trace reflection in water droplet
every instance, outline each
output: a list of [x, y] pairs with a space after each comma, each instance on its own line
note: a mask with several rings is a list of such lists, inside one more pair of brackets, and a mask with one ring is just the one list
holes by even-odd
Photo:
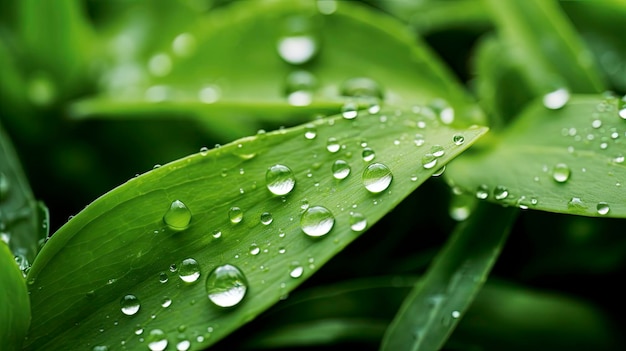
[[440, 145], [433, 145], [431, 148], [430, 153], [435, 157], [440, 157], [444, 155], [445, 151], [445, 149]]
[[301, 266], [299, 262], [295, 261], [291, 263], [289, 269], [289, 273], [290, 277], [294, 278], [298, 278], [302, 276], [303, 272], [303, 266]]
[[552, 176], [554, 180], [555, 181], [559, 183], [563, 183], [567, 182], [570, 177], [571, 173], [570, 169], [567, 165], [563, 163], [558, 163], [560, 164], [555, 165], [553, 169]]
[[167, 273], [163, 272], [159, 273], [159, 282], [162, 283], [166, 283], [169, 279]]
[[167, 348], [168, 342], [166, 335], [162, 330], [158, 329], [154, 329], [150, 331], [150, 332], [147, 338], [148, 346], [151, 351], [162, 351]]
[[379, 193], [387, 189], [391, 183], [393, 177], [392, 173], [389, 168], [385, 165], [381, 163], [374, 163], [367, 166], [364, 171], [362, 176], [362, 180], [365, 187], [369, 192], [374, 193]]
[[340, 180], [344, 179], [348, 177], [351, 171], [351, 169], [349, 165], [346, 161], [342, 160], [338, 160], [333, 163], [332, 168], [332, 173], [334, 178]]
[[300, 221], [302, 231], [309, 236], [314, 237], [319, 237], [325, 235], [330, 232], [334, 224], [334, 216], [327, 208], [320, 206], [312, 206], [302, 213]]
[[455, 145], [462, 145], [464, 143], [465, 139], [463, 135], [461, 134], [455, 134], [453, 137], [453, 141]]
[[168, 209], [163, 217], [164, 222], [170, 229], [179, 231], [187, 228], [191, 220], [192, 215], [190, 211], [183, 202], [179, 200], [174, 200], [171, 204], [169, 209]]
[[269, 167], [266, 173], [266, 184], [268, 189], [272, 194], [281, 196], [287, 194], [292, 191], [295, 186], [295, 178], [292, 171], [289, 167], [280, 164], [276, 164], [276, 165]]
[[564, 88], [560, 88], [544, 95], [543, 98], [543, 104], [546, 108], [554, 110], [559, 109], [565, 106], [568, 101], [570, 97], [569, 91]]
[[367, 221], [365, 217], [365, 216], [360, 213], [356, 212], [351, 212], [349, 221], [351, 230], [356, 232], [360, 232], [364, 230], [367, 226]]
[[219, 230], [214, 230], [212, 233], [213, 238], [217, 239], [221, 237], [222, 236], [222, 232]]
[[368, 147], [365, 147], [362, 152], [362, 159], [366, 162], [372, 161], [375, 157], [376, 156], [374, 150]]
[[245, 296], [248, 286], [247, 280], [241, 270], [235, 266], [228, 264], [216, 267], [208, 276], [206, 282], [206, 290], [209, 300], [217, 306], [222, 307], [231, 307], [240, 303]]
[[183, 260], [180, 264], [180, 268], [178, 270], [178, 274], [181, 280], [187, 283], [191, 283], [196, 282], [200, 275], [200, 266], [196, 260], [192, 258], [188, 258]]
[[327, 141], [326, 148], [329, 152], [334, 153], [340, 150], [341, 145], [340, 144], [336, 138], [332, 137], [329, 137]]
[[262, 224], [267, 225], [271, 224], [273, 220], [273, 218], [272, 214], [268, 212], [265, 212], [261, 214], [260, 220]]
[[305, 128], [305, 135], [304, 133], [305, 139], [312, 140], [316, 138], [317, 134], [317, 130], [314, 125], [311, 124], [307, 124]]
[[599, 202], [597, 205], [596, 210], [597, 208], [597, 213], [601, 215], [605, 215], [609, 213], [610, 209], [608, 203], [604, 202]]
[[234, 224], [240, 223], [243, 219], [243, 211], [241, 208], [237, 207], [232, 207], [229, 209], [228, 216], [230, 221]]
[[479, 186], [478, 187], [475, 194], [476, 198], [480, 199], [484, 199], [483, 200], [488, 198], [489, 192], [488, 186], [484, 184], [483, 184]]
[[161, 305], [163, 308], [167, 308], [171, 305], [172, 301], [169, 297], [164, 297], [162, 301], [161, 300]]
[[180, 340], [176, 345], [176, 350], [179, 351], [186, 351], [190, 349], [191, 343], [189, 340]]
[[260, 249], [257, 244], [253, 243], [253, 245], [252, 243], [249, 249], [249, 252], [250, 254], [255, 256], [259, 254], [260, 253]]
[[125, 315], [133, 315], [137, 313], [141, 307], [139, 299], [134, 295], [130, 294], [129, 294], [127, 295], [126, 295], [120, 300], [121, 310]]
[[502, 200], [507, 198], [509, 194], [508, 190], [506, 187], [502, 186], [496, 186], [494, 190], [494, 198], [497, 200]]
[[437, 162], [437, 157], [430, 153], [426, 153], [422, 158], [422, 162], [423, 168], [428, 169], [430, 169], [436, 166]]
[[352, 102], [347, 102], [342, 106], [341, 111], [342, 116], [346, 119], [353, 119], [357, 117], [358, 115], [358, 106], [356, 103]]

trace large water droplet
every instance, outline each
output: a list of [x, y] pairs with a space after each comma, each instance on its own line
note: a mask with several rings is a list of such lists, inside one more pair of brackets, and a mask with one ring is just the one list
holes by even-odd
[[209, 300], [217, 306], [222, 307], [231, 307], [236, 305], [241, 302], [245, 295], [248, 287], [247, 281], [244, 275], [240, 269], [229, 264], [216, 267], [208, 276], [206, 282], [206, 289]]
[[351, 169], [349, 165], [346, 161], [342, 160], [338, 160], [333, 163], [332, 168], [332, 173], [334, 178], [339, 180], [344, 179], [348, 177], [351, 171]]
[[596, 207], [597, 211], [597, 213], [601, 215], [605, 215], [609, 213], [610, 209], [608, 203], [604, 202], [599, 202]]
[[182, 261], [179, 266], [178, 273], [180, 279], [187, 283], [191, 283], [196, 282], [200, 275], [200, 265], [195, 259], [191, 258], [187, 258]]
[[165, 333], [160, 329], [154, 329], [150, 331], [147, 340], [148, 346], [151, 351], [162, 351], [166, 349], [168, 344], [168, 340]]
[[391, 183], [393, 176], [391, 170], [385, 165], [381, 163], [374, 163], [367, 166], [364, 171], [362, 177], [363, 183], [366, 189], [372, 193], [379, 193], [387, 189]]
[[552, 176], [554, 180], [555, 181], [559, 183], [564, 183], [568, 181], [570, 177], [571, 173], [570, 169], [567, 165], [563, 163], [558, 163], [560, 164], [555, 165], [553, 169]]
[[235, 224], [240, 223], [243, 219], [243, 211], [241, 208], [237, 207], [231, 207], [228, 212], [228, 216], [231, 223]]
[[366, 98], [373, 98], [381, 100], [383, 99], [383, 92], [380, 86], [377, 82], [370, 78], [364, 77], [357, 77], [346, 80], [341, 84], [340, 91], [341, 95], [349, 97]]
[[266, 184], [268, 189], [272, 194], [281, 196], [287, 194], [292, 191], [295, 186], [295, 178], [292, 171], [289, 167], [280, 164], [276, 164], [276, 165], [269, 167], [266, 173]]
[[126, 315], [135, 315], [139, 310], [141, 306], [140, 303], [139, 299], [134, 295], [130, 294], [123, 296], [120, 301], [121, 311]]
[[367, 221], [365, 217], [365, 216], [360, 213], [356, 212], [352, 212], [351, 214], [350, 212], [350, 217], [349, 221], [351, 230], [356, 232], [360, 232], [364, 230], [367, 226]]
[[183, 202], [179, 200], [176, 200], [171, 203], [170, 208], [166, 212], [163, 218], [164, 223], [171, 229], [179, 231], [186, 229], [189, 225], [192, 216], [190, 211]]
[[325, 235], [330, 232], [334, 224], [334, 216], [327, 208], [320, 206], [310, 206], [302, 215], [300, 221], [302, 231], [309, 236], [314, 237], [319, 237]]
[[554, 110], [559, 109], [565, 106], [568, 101], [570, 97], [569, 91], [564, 88], [560, 88], [548, 93], [543, 96], [543, 103], [546, 108]]
[[307, 106], [312, 102], [314, 90], [317, 84], [317, 81], [314, 75], [307, 71], [302, 70], [298, 70], [289, 74], [286, 79], [285, 88], [285, 94], [290, 105], [295, 106]]

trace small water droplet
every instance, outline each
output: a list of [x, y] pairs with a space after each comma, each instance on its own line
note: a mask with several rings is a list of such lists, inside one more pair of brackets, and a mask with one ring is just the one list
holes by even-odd
[[507, 198], [509, 194], [508, 190], [506, 187], [499, 185], [500, 186], [496, 186], [494, 190], [494, 198], [497, 200], [502, 200]]
[[167, 273], [163, 272], [162, 272], [160, 273], [159, 274], [159, 282], [162, 283], [167, 283], [167, 282], [169, 279]]
[[414, 141], [415, 145], [417, 146], [421, 146], [425, 143], [425, 139], [423, 135], [418, 133], [419, 134], [415, 134]]
[[348, 177], [351, 171], [351, 169], [349, 165], [346, 161], [342, 160], [338, 160], [333, 163], [332, 168], [332, 173], [334, 178], [340, 180], [344, 179]]
[[168, 340], [165, 333], [160, 329], [154, 329], [150, 331], [150, 332], [146, 340], [148, 342], [148, 346], [151, 351], [162, 351], [166, 349], [168, 344]]
[[568, 203], [568, 207], [571, 208], [578, 208], [583, 209], [587, 208], [587, 207], [582, 200], [578, 197], [572, 197], [569, 201]]
[[180, 264], [180, 266], [178, 274], [181, 280], [187, 283], [195, 283], [200, 276], [200, 265], [194, 258], [188, 258], [183, 260]]
[[360, 232], [366, 229], [367, 225], [367, 221], [365, 217], [365, 216], [360, 213], [356, 212], [351, 212], [349, 221], [351, 230], [356, 232]]
[[335, 153], [340, 150], [341, 145], [340, 144], [336, 138], [332, 137], [329, 137], [326, 144], [326, 148], [329, 152], [334, 153]]
[[235, 224], [240, 223], [243, 219], [243, 211], [241, 208], [237, 207], [231, 207], [228, 212], [228, 216], [231, 223]]
[[122, 313], [129, 316], [134, 315], [138, 312], [141, 306], [140, 303], [139, 299], [134, 295], [130, 294], [123, 296], [120, 301], [121, 309]]
[[241, 302], [245, 295], [248, 287], [247, 281], [244, 275], [240, 269], [233, 265], [227, 264], [216, 267], [208, 276], [206, 282], [206, 289], [209, 300], [217, 306], [222, 307], [231, 307], [236, 305]]
[[304, 135], [306, 140], [312, 140], [316, 138], [317, 136], [317, 131], [316, 127], [312, 124], [307, 124], [305, 128], [305, 133]]
[[180, 340], [176, 345], [176, 350], [179, 351], [186, 351], [190, 349], [191, 343], [189, 340]]
[[608, 203], [604, 202], [599, 202], [596, 207], [597, 211], [597, 213], [601, 215], [605, 215], [609, 213], [610, 209]]
[[374, 159], [376, 155], [373, 149], [369, 148], [370, 147], [365, 147], [362, 152], [362, 158], [365, 162], [369, 162], [373, 160]]
[[212, 233], [213, 238], [216, 239], [220, 238], [222, 236], [222, 232], [219, 230], [214, 230]]
[[591, 124], [592, 128], [597, 129], [601, 127], [602, 125], [602, 121], [599, 119], [594, 119]]
[[445, 149], [440, 145], [433, 145], [431, 148], [430, 153], [437, 158], [443, 156], [445, 152]]
[[301, 230], [307, 235], [313, 237], [318, 237], [323, 236], [330, 232], [334, 224], [334, 216], [327, 208], [320, 206], [313, 206], [304, 211], [300, 220]]
[[200, 154], [201, 156], [205, 156], [207, 155], [209, 150], [208, 147], [201, 147], [200, 150]]
[[181, 200], [176, 200], [171, 203], [170, 208], [166, 212], [163, 218], [164, 223], [172, 230], [180, 231], [185, 229], [189, 226], [192, 216], [190, 211], [187, 207]]
[[291, 192], [295, 186], [295, 178], [292, 171], [289, 167], [280, 164], [276, 164], [276, 165], [269, 167], [266, 173], [266, 184], [268, 189], [272, 194], [281, 196], [287, 194]]
[[619, 100], [618, 111], [619, 118], [626, 119], [626, 95], [621, 99]]
[[563, 163], [558, 163], [560, 164], [555, 165], [553, 169], [552, 176], [554, 180], [555, 181], [559, 183], [564, 183], [568, 181], [570, 177], [571, 173], [570, 169], [567, 165]]
[[249, 249], [249, 252], [250, 254], [255, 256], [259, 254], [261, 250], [260, 249], [257, 244], [253, 243], [253, 245], [252, 243]]
[[301, 70], [293, 71], [287, 76], [285, 84], [285, 94], [290, 105], [295, 106], [306, 106], [310, 105], [313, 99], [314, 90], [317, 84], [317, 80], [313, 74], [307, 71]]
[[272, 214], [268, 212], [265, 212], [261, 214], [260, 219], [261, 223], [265, 225], [268, 225], [272, 223], [273, 219], [273, 218]]
[[383, 100], [383, 92], [380, 86], [377, 82], [370, 78], [364, 77], [354, 77], [356, 78], [351, 78], [343, 82], [340, 88], [340, 92], [342, 96], [361, 98], [373, 98], [379, 100]]
[[172, 301], [169, 297], [164, 297], [162, 301], [161, 300], [161, 305], [163, 308], [167, 308], [171, 305]]
[[92, 351], [107, 351], [110, 349], [105, 345], [97, 345], [92, 348]]
[[543, 96], [543, 104], [546, 108], [554, 110], [559, 109], [565, 106], [565, 104], [569, 101], [570, 95], [568, 90], [564, 88], [560, 88], [548, 93]]
[[445, 165], [443, 166], [437, 170], [432, 174], [432, 177], [438, 177], [442, 175], [445, 171], [446, 170], [446, 166]]
[[352, 102], [347, 102], [342, 106], [341, 111], [341, 113], [344, 119], [355, 119], [358, 115], [358, 106], [356, 103]]
[[454, 135], [453, 136], [453, 140], [454, 144], [458, 146], [463, 144], [465, 140], [464, 136], [461, 134], [456, 134]]
[[431, 169], [436, 166], [437, 162], [437, 157], [430, 153], [426, 153], [422, 158], [422, 162], [423, 168], [427, 169]]
[[379, 193], [387, 189], [391, 183], [393, 176], [391, 170], [385, 165], [381, 163], [374, 163], [367, 166], [364, 171], [362, 176], [362, 180], [365, 187], [369, 192], [374, 193]]
[[318, 44], [316, 39], [310, 35], [303, 34], [299, 35], [286, 36], [279, 39], [277, 47], [280, 57], [289, 64], [300, 65], [309, 62], [316, 54], [318, 50]]
[[476, 198], [481, 199], [483, 200], [488, 198], [489, 192], [488, 186], [484, 184], [483, 184], [479, 186], [478, 186], [476, 191], [475, 194]]
[[453, 311], [451, 314], [452, 318], [456, 319], [460, 317], [461, 313], [458, 311]]

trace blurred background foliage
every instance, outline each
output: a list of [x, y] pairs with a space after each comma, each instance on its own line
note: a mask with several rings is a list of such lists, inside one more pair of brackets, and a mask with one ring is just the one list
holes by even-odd
[[[321, 112], [334, 110], [332, 102], [309, 114], [289, 110], [279, 118], [256, 117], [248, 111], [208, 122], [188, 116], [196, 114], [195, 107], [161, 111], [157, 102], [146, 110], [115, 110], [115, 118], [81, 117], [81, 102], [96, 97], [133, 93], [123, 90], [144, 79], [139, 72], [146, 71], [153, 56], [171, 45], [172, 39], [202, 22], [205, 17], [230, 6], [242, 6], [243, 1], [213, 0], [174, 0], [132, 1], [128, 0], [40, 1], [0, 1], [0, 121], [14, 145], [35, 198], [42, 200], [51, 211], [50, 232], [54, 232], [70, 217], [100, 195], [151, 167], [258, 131], [299, 124]], [[617, 349], [626, 323], [621, 312], [625, 305], [618, 285], [626, 274], [626, 237], [623, 231], [624, 220], [588, 218], [522, 210], [488, 284], [449, 342], [449, 350], [524, 349]], [[326, 341], [341, 348], [347, 345], [376, 350], [385, 325], [392, 318], [413, 277], [422, 273], [460, 219], [450, 215], [452, 194], [441, 178], [432, 178], [302, 286], [288, 300], [217, 345], [217, 349], [279, 347], [284, 333], [272, 338], [279, 328], [335, 318], [337, 323], [316, 330], [312, 324], [303, 324], [316, 344], [335, 331], [342, 336]], [[499, 115], [503, 121], [512, 119], [532, 97], [531, 88], [525, 84], [503, 41], [493, 37], [494, 23], [480, 0], [363, 0], [361, 4], [400, 20], [428, 45], [490, 115]], [[623, 34], [626, 6], [619, 0], [597, 2], [563, 1], [557, 3], [591, 51], [610, 90], [620, 95], [626, 94], [626, 44]], [[480, 79], [489, 79], [499, 90], [490, 92], [482, 91]], [[212, 52], [223, 60], [230, 60], [237, 52]], [[340, 321], [347, 320], [363, 322], [346, 324], [356, 329], [351, 332]], [[255, 98], [253, 89], [241, 93], [243, 97]], [[238, 76], [243, 86], [250, 77]], [[185, 77], [203, 74], [192, 70]]]

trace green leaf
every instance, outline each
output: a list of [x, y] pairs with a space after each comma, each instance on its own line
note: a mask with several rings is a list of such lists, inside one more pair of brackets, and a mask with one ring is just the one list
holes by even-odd
[[[33, 264], [28, 276], [34, 317], [26, 348], [48, 350], [118, 345], [123, 342], [127, 349], [145, 349], [154, 330], [163, 330], [170, 344], [189, 339], [195, 350], [213, 344], [272, 305], [307, 278], [318, 268], [394, 207], [437, 169], [468, 147], [487, 129], [478, 127], [459, 131], [440, 124], [434, 116], [388, 108], [375, 116], [363, 111], [353, 120], [339, 116], [318, 120], [311, 124], [246, 138], [213, 150], [195, 154], [163, 166], [131, 180], [101, 197], [78, 214], [53, 235]], [[244, 300], [232, 309], [218, 308], [207, 299], [205, 282], [215, 268], [225, 264], [235, 265], [244, 272], [250, 290]], [[295, 189], [283, 196], [273, 196], [266, 184], [266, 171], [277, 163], [289, 167], [295, 178]], [[308, 237], [301, 227], [313, 235], [322, 234], [330, 219], [310, 228], [306, 222], [309, 215], [324, 215], [318, 206], [322, 206], [334, 215], [334, 225], [327, 237]], [[191, 257], [199, 263], [200, 277], [193, 285], [178, 278], [182, 261]], [[142, 305], [137, 313], [129, 316], [120, 312], [120, 299], [129, 294], [136, 296]], [[170, 208], [176, 213], [167, 215], [167, 221], [179, 228], [184, 227], [190, 210], [191, 221], [187, 229], [175, 232], [164, 223], [164, 216]], [[333, 177], [333, 164], [342, 159], [351, 169], [349, 175], [339, 167]], [[416, 133], [424, 137], [425, 144], [415, 145]], [[165, 298], [171, 299], [170, 307], [161, 307]], [[369, 148], [376, 153], [373, 160]]]
[[626, 178], [624, 135], [626, 128], [626, 123], [619, 114], [625, 115], [624, 102], [618, 98], [587, 95], [574, 95], [562, 110], [547, 110], [540, 101], [534, 101], [503, 134], [491, 140], [491, 144], [480, 152], [464, 155], [449, 166], [446, 175], [451, 184], [478, 197], [509, 205], [553, 212], [591, 216], [626, 217], [626, 204], [623, 200], [622, 186]]
[[[483, 204], [475, 209], [473, 214], [467, 221], [460, 224], [426, 273], [423, 282], [417, 285], [405, 300], [398, 313], [388, 328], [383, 339], [381, 350], [440, 350], [456, 326], [461, 316], [465, 314], [487, 277], [501, 250], [517, 212], [514, 210], [492, 205], [487, 206]], [[490, 225], [485, 227], [486, 220], [490, 220]]]
[[[128, 64], [115, 66], [102, 78], [106, 82], [103, 93], [76, 103], [73, 107], [73, 115], [81, 118], [90, 116], [123, 117], [159, 114], [163, 116], [179, 115], [198, 116], [214, 127], [242, 130], [246, 124], [259, 118], [293, 123], [294, 111], [303, 121], [320, 113], [337, 112], [349, 100], [361, 93], [345, 88], [351, 78], [363, 77], [373, 80], [373, 87], [365, 95], [382, 98], [383, 102], [396, 105], [427, 104], [442, 98], [455, 110], [456, 118], [466, 124], [478, 124], [482, 118], [462, 86], [421, 40], [410, 33], [401, 22], [354, 2], [338, 2], [336, 11], [328, 15], [321, 14], [313, 1], [256, 1], [234, 3], [222, 9], [214, 11], [183, 33], [190, 44], [189, 52], [173, 49], [171, 43], [181, 37], [172, 37], [165, 46], [132, 65], [137, 81], [120, 83], [120, 74], [129, 70]], [[290, 38], [296, 35], [310, 39], [307, 43], [314, 43], [310, 60], [302, 59], [303, 63], [291, 64], [279, 54], [278, 44], [282, 38]], [[297, 90], [312, 98], [310, 102], [288, 100], [291, 73], [309, 72], [310, 83], [302, 83]], [[226, 116], [235, 116], [240, 119], [233, 124]]]
[[13, 255], [6, 244], [0, 240], [0, 285], [2, 288], [0, 290], [0, 343], [4, 349], [11, 351], [20, 349], [28, 328], [30, 321], [30, 304], [25, 281], [23, 277], [22, 273], [16, 263]]
[[606, 89], [593, 57], [577, 34], [574, 28], [560, 8], [557, 1], [549, 0], [520, 0], [514, 1], [484, 0], [485, 4], [490, 11], [499, 33], [510, 46], [515, 49], [513, 56], [517, 58], [518, 67], [527, 78], [528, 82], [539, 96], [564, 87], [574, 93], [593, 93], [602, 92]]
[[26, 270], [34, 259], [39, 247], [39, 241], [48, 236], [48, 210], [43, 204], [36, 201], [21, 167], [20, 163], [8, 137], [0, 124], [0, 229], [1, 239], [7, 243], [19, 262], [21, 269]]

